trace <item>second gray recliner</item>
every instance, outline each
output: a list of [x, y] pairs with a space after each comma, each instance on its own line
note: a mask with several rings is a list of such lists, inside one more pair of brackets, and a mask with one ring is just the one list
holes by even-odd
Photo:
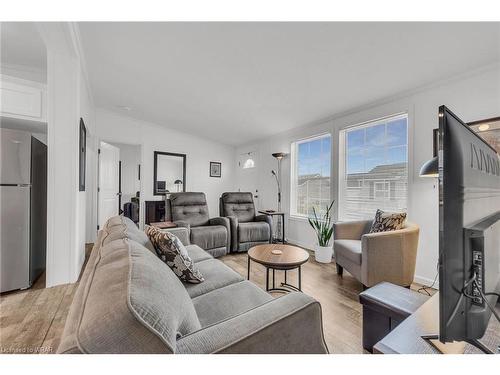
[[271, 218], [266, 215], [256, 215], [256, 212], [252, 193], [248, 192], [227, 192], [222, 194], [220, 201], [220, 216], [229, 218], [231, 233], [231, 252], [243, 252], [256, 245], [266, 243], [270, 243], [272, 239], [272, 223]]

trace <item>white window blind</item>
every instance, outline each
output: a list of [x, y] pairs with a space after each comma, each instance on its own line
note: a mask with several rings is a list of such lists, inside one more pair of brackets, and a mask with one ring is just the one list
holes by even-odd
[[406, 211], [407, 207], [408, 185], [408, 135], [407, 114], [402, 114], [348, 128], [340, 133], [339, 220], [352, 220], [373, 218], [377, 209], [388, 211]]
[[331, 185], [330, 179], [331, 163], [331, 138], [330, 134], [323, 135], [302, 140], [292, 143], [291, 152], [291, 160], [292, 164], [291, 173], [291, 216], [307, 217], [313, 215], [313, 206], [318, 214], [322, 214], [325, 210], [331, 199], [330, 195]]

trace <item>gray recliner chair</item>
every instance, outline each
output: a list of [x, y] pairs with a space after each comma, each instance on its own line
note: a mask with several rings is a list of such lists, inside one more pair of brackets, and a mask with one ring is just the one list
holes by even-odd
[[270, 243], [272, 240], [272, 222], [270, 217], [266, 215], [256, 215], [256, 212], [252, 193], [248, 192], [227, 192], [222, 194], [220, 201], [220, 215], [229, 219], [231, 231], [231, 252], [241, 252], [246, 251], [253, 246], [265, 243]]
[[166, 203], [166, 217], [170, 217], [171, 221], [179, 226], [188, 228], [190, 243], [197, 245], [215, 257], [223, 256], [230, 251], [231, 236], [229, 219], [224, 217], [210, 218], [206, 198], [204, 193], [192, 192], [181, 192], [179, 193], [171, 193], [169, 198]]

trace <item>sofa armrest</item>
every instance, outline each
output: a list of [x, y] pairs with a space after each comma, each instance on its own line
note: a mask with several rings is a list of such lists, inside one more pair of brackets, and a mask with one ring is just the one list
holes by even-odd
[[229, 253], [231, 248], [231, 231], [229, 219], [226, 217], [214, 217], [216, 218], [209, 219], [209, 225], [220, 225], [225, 227], [227, 231], [227, 236], [226, 253]]
[[177, 220], [177, 221], [172, 222], [178, 226], [176, 227], [183, 227], [188, 229], [189, 232], [190, 230], [190, 224], [186, 221], [181, 220]]
[[360, 240], [363, 235], [369, 232], [371, 226], [372, 220], [359, 220], [361, 221], [338, 222], [333, 224], [333, 233], [334, 239], [356, 240]]
[[177, 237], [178, 237], [184, 246], [186, 246], [190, 245], [189, 233], [189, 229], [185, 227], [178, 227], [180, 226], [173, 228], [162, 229], [165, 231], [167, 231], [173, 234]]
[[402, 286], [409, 286], [413, 281], [415, 269], [418, 244], [419, 230], [418, 226], [414, 225], [400, 230], [372, 233], [366, 234], [362, 236], [362, 254], [361, 271], [363, 284], [369, 287], [374, 285], [382, 281], [387, 281]]
[[316, 353], [329, 353], [323, 335], [321, 308], [320, 304], [311, 297], [299, 292], [293, 292], [282, 297], [274, 299], [253, 309], [197, 331], [181, 338], [177, 341], [176, 352], [185, 354], [204, 353], [293, 353], [297, 354]]
[[260, 214], [261, 215], [256, 215], [254, 220], [258, 222], [261, 221], [267, 222], [270, 228], [270, 236], [269, 241], [271, 244], [273, 236], [273, 231], [272, 218], [270, 215]]
[[227, 216], [228, 221], [229, 220], [231, 236], [230, 246], [230, 250], [231, 252], [235, 252], [237, 251], [239, 247], [239, 243], [237, 230], [238, 226], [238, 218], [235, 216]]

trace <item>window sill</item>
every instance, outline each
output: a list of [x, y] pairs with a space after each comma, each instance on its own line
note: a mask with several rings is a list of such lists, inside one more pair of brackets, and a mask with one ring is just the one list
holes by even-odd
[[[303, 222], [308, 223], [308, 217], [305, 216], [291, 215], [289, 216], [289, 220], [300, 222]], [[323, 220], [319, 220], [322, 222], [323, 222]]]
[[291, 220], [297, 221], [308, 222], [308, 218], [306, 216], [290, 215], [289, 218]]

